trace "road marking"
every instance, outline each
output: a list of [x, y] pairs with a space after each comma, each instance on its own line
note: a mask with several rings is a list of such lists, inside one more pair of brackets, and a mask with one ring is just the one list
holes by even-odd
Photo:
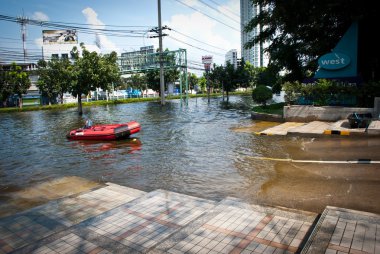
[[251, 156], [248, 158], [259, 160], [278, 161], [286, 162], [299, 163], [310, 163], [329, 164], [380, 164], [380, 161], [376, 161], [369, 159], [348, 160], [338, 161], [334, 161], [314, 160], [303, 160], [285, 159], [279, 158], [263, 157], [259, 157]]

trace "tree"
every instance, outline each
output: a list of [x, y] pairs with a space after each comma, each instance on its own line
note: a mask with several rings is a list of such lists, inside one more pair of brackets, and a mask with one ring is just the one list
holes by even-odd
[[95, 52], [89, 52], [81, 43], [82, 53], [82, 57], [79, 57], [79, 51], [75, 46], [72, 51], [72, 55], [75, 61], [73, 71], [73, 81], [70, 90], [73, 96], [78, 96], [78, 112], [81, 116], [83, 114], [81, 98], [82, 94], [87, 95], [90, 91], [94, 91], [98, 88], [105, 90], [109, 90], [112, 84], [120, 82], [120, 76], [119, 69], [117, 63], [117, 54], [114, 52], [103, 56], [99, 55]]
[[254, 44], [269, 42], [270, 44], [267, 50], [270, 56], [270, 61], [269, 66], [274, 66], [279, 70], [286, 70], [288, 74], [284, 77], [284, 81], [301, 81], [310, 74], [315, 72], [318, 66], [317, 61], [318, 57], [331, 51], [354, 21], [358, 21], [359, 27], [359, 39], [358, 43], [359, 47], [358, 71], [365, 80], [379, 79], [380, 69], [380, 50], [375, 39], [373, 41], [373, 31], [376, 31], [379, 20], [380, 6], [366, 3], [357, 0], [320, 0], [298, 1], [252, 0], [252, 4], [257, 4], [262, 7], [260, 14], [253, 18], [245, 27], [245, 32], [251, 32], [259, 23], [262, 28], [260, 34], [247, 43], [244, 48], [251, 48]]
[[206, 77], [205, 76], [204, 74], [203, 76], [199, 78], [199, 88], [202, 93], [206, 91], [207, 81]]
[[73, 81], [72, 72], [73, 67], [68, 59], [54, 59], [48, 62], [44, 60], [40, 60], [37, 65], [38, 67], [37, 73], [39, 77], [37, 85], [42, 94], [49, 98], [49, 106], [53, 99], [58, 96], [60, 97], [61, 103], [63, 103], [63, 94], [68, 91]]
[[6, 101], [8, 98], [12, 93], [12, 87], [10, 83], [9, 82], [8, 76], [8, 72], [4, 70], [2, 66], [0, 66], [0, 98], [2, 102], [3, 106], [6, 106]]
[[189, 71], [188, 75], [188, 79], [189, 89], [192, 90], [193, 90], [198, 83], [198, 77], [195, 75], [197, 74], [191, 73]]
[[252, 92], [252, 97], [254, 101], [265, 106], [267, 101], [272, 98], [272, 93], [271, 89], [265, 86], [261, 85], [257, 86]]
[[[157, 92], [161, 95], [160, 92], [160, 77], [159, 70], [150, 70], [146, 72], [146, 79], [149, 88]], [[166, 85], [166, 84], [171, 82], [173, 83], [179, 79], [179, 72], [177, 68], [173, 69], [169, 69], [165, 70], [164, 75], [165, 87]]]
[[25, 94], [31, 85], [31, 82], [29, 78], [29, 74], [28, 73], [23, 71], [21, 66], [16, 65], [16, 63], [12, 63], [10, 70], [8, 73], [8, 82], [13, 88], [12, 87], [12, 92], [18, 95], [19, 99], [19, 107], [22, 108], [22, 95]]
[[126, 80], [127, 86], [142, 90], [146, 89], [146, 76], [138, 73], [139, 74], [133, 74], [129, 77]]
[[229, 101], [229, 92], [234, 91], [232, 90], [236, 89], [237, 85], [239, 82], [239, 77], [237, 72], [234, 67], [235, 66], [228, 62], [225, 68], [225, 77], [224, 75], [225, 81], [223, 87], [226, 92], [227, 102]]

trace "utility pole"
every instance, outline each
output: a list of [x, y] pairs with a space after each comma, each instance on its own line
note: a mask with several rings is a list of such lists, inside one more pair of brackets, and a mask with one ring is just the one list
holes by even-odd
[[162, 42], [162, 33], [161, 14], [161, 0], [158, 0], [158, 28], [159, 46], [159, 50], [160, 68], [160, 87], [161, 101], [161, 105], [164, 105], [165, 103], [164, 84], [164, 75], [163, 62], [162, 53], [163, 49]]
[[21, 34], [23, 46], [23, 49], [24, 63], [26, 62], [26, 54], [27, 56], [26, 47], [26, 25], [29, 19], [24, 16], [21, 17], [18, 17], [17, 19], [21, 26]]

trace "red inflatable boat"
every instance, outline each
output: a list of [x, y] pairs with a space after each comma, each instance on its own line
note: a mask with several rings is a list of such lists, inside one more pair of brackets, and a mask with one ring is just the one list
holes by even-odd
[[86, 126], [82, 128], [76, 129], [71, 131], [67, 134], [67, 138], [71, 140], [113, 140], [124, 139], [135, 133], [139, 132], [141, 127], [140, 124], [134, 121], [129, 122], [121, 124], [109, 124], [89, 126], [86, 123]]

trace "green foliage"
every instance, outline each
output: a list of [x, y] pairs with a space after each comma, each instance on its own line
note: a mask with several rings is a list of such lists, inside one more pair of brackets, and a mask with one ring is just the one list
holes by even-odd
[[68, 59], [54, 59], [51, 61], [47, 62], [43, 60], [40, 60], [37, 65], [38, 68], [37, 73], [39, 77], [37, 85], [41, 93], [49, 99], [49, 105], [55, 97], [60, 96], [62, 104], [63, 102], [63, 94], [68, 91], [73, 81], [72, 71], [73, 67]]
[[302, 98], [304, 104], [312, 104], [320, 106], [331, 105], [348, 105], [364, 107], [373, 107], [374, 98], [380, 96], [380, 82], [371, 82], [365, 83], [357, 87], [348, 84], [336, 82], [337, 81], [322, 79], [320, 79], [315, 82], [309, 84], [297, 82], [285, 82], [283, 85], [283, 89], [286, 94], [285, 99], [287, 103], [293, 103]]
[[190, 73], [189, 71], [188, 75], [188, 79], [189, 89], [191, 90], [195, 89], [194, 88], [198, 83], [198, 78], [194, 73]]
[[126, 83], [120, 86], [119, 85], [119, 89], [125, 89], [129, 87], [131, 87], [135, 89], [145, 90], [147, 85], [146, 77], [145, 75], [137, 74], [132, 74], [131, 76], [125, 79]]
[[256, 106], [251, 109], [255, 112], [261, 113], [274, 114], [279, 115], [283, 115], [283, 108], [285, 104], [283, 103], [273, 103], [275, 104], [266, 105], [265, 107], [261, 106]]
[[198, 82], [200, 91], [203, 92], [207, 91], [206, 90], [207, 82], [207, 80], [205, 76], [201, 76], [203, 77], [200, 77]]
[[9, 96], [13, 94], [17, 94], [20, 100], [19, 107], [22, 108], [22, 95], [26, 93], [29, 88], [31, 84], [28, 73], [22, 70], [22, 67], [17, 65], [16, 63], [12, 63], [9, 70], [4, 70], [1, 66], [0, 73], [1, 71], [0, 78], [0, 98], [4, 105]]
[[[146, 80], [149, 88], [159, 93], [160, 95], [160, 71], [158, 70], [150, 70], [146, 72]], [[165, 69], [164, 72], [164, 77], [165, 87], [167, 83], [173, 83], [179, 79], [179, 74], [180, 74], [179, 70], [177, 68], [173, 69]]]
[[73, 75], [73, 81], [69, 89], [73, 96], [78, 96], [78, 110], [79, 114], [82, 114], [82, 107], [81, 96], [82, 94], [86, 95], [98, 88], [105, 90], [110, 90], [110, 88], [113, 83], [117, 84], [121, 83], [119, 69], [117, 62], [117, 54], [114, 52], [103, 56], [99, 55], [95, 52], [89, 52], [81, 43], [82, 53], [82, 57], [79, 57], [79, 53], [78, 48], [74, 47], [71, 54], [75, 60], [72, 73]]
[[285, 101], [290, 104], [293, 104], [299, 97], [301, 93], [302, 84], [301, 83], [297, 81], [293, 82], [288, 82], [285, 82], [282, 86], [285, 93]]
[[359, 72], [367, 83], [370, 79], [379, 80], [380, 68], [379, 62], [380, 54], [380, 50], [373, 50], [378, 47], [376, 40], [373, 40], [373, 31], [376, 31], [378, 22], [378, 13], [380, 13], [380, 7], [377, 5], [365, 4], [358, 0], [347, 1], [343, 0], [331, 0], [287, 1], [265, 0], [251, 0], [252, 4], [260, 6], [260, 13], [249, 22], [245, 28], [245, 32], [250, 32], [259, 25], [263, 29], [255, 37], [244, 46], [248, 49], [251, 48], [256, 44], [260, 43], [271, 42], [267, 50], [270, 56], [270, 62], [268, 67], [275, 66], [280, 70], [288, 70], [283, 81], [300, 81], [314, 73], [318, 67], [317, 62], [318, 57], [331, 51], [350, 26], [353, 21], [358, 21], [359, 27], [359, 48], [360, 56], [358, 59], [358, 74]]
[[267, 101], [272, 98], [272, 90], [269, 88], [265, 86], [261, 85], [258, 85], [252, 92], [252, 97], [254, 101], [265, 106]]

